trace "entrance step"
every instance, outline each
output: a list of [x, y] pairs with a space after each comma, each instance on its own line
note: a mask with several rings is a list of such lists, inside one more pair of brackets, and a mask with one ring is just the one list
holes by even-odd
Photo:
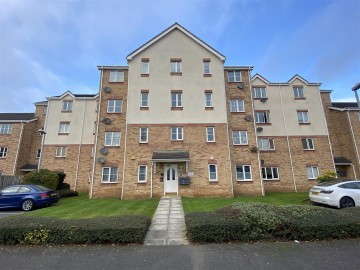
[[182, 204], [181, 197], [178, 196], [174, 197], [170, 196], [162, 197], [157, 208], [153, 218], [148, 232], [145, 239], [144, 245], [188, 245], [189, 243], [186, 237], [186, 228], [183, 208]]

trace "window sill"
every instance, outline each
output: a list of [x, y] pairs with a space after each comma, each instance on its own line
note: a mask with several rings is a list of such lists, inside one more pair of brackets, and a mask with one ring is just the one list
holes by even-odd
[[256, 123], [256, 125], [260, 125], [269, 126], [273, 123]]
[[246, 112], [244, 111], [240, 111], [238, 112], [230, 112], [232, 116], [233, 115], [243, 114]]
[[101, 184], [118, 184], [118, 181], [114, 182], [105, 182], [101, 181]]
[[109, 148], [120, 148], [120, 145], [116, 146], [112, 145], [104, 145], [104, 147]]
[[69, 133], [58, 133], [58, 135], [69, 135]]
[[170, 72], [170, 75], [173, 76], [182, 76], [182, 72]]
[[66, 156], [55, 156], [56, 159], [62, 159], [66, 158]]
[[243, 182], [246, 183], [251, 183], [254, 181], [252, 180], [237, 180], [239, 179], [236, 180], [238, 184], [243, 183]]
[[171, 107], [171, 110], [183, 110], [183, 107]]
[[312, 123], [308, 122], [301, 123], [303, 122], [299, 123], [299, 125], [310, 125]]
[[278, 181], [279, 183], [280, 179], [263, 179], [263, 181], [276, 181], [274, 182]]
[[125, 82], [123, 81], [112, 81], [110, 82], [109, 80], [109, 84], [119, 83], [123, 84]]
[[140, 107], [140, 110], [149, 110], [149, 107]]
[[149, 77], [149, 74], [141, 74], [141, 77]]
[[308, 180], [317, 180], [317, 178], [308, 178]]
[[271, 149], [267, 150], [259, 149], [260, 152], [275, 152], [276, 150], [275, 149]]
[[254, 97], [253, 100], [268, 100], [268, 97]]
[[182, 140], [171, 140], [171, 144], [181, 144], [185, 141]]
[[11, 133], [0, 133], [0, 136], [11, 136]]
[[234, 147], [247, 147], [250, 145], [248, 144], [233, 144]]
[[147, 184], [146, 180], [145, 182], [139, 182], [138, 180], [137, 184], [138, 186], [141, 185], [146, 185]]
[[67, 111], [63, 110], [62, 109], [61, 113], [72, 113], [72, 109], [71, 111], [65, 110]]
[[305, 151], [315, 151], [315, 149], [302, 149]]
[[296, 97], [293, 99], [298, 100], [306, 100], [306, 97]]
[[243, 82], [241, 81], [228, 81], [228, 83], [233, 84]]
[[205, 110], [214, 110], [214, 107], [205, 107]]
[[122, 112], [106, 112], [109, 114], [122, 114]]
[[218, 184], [218, 180], [209, 180], [209, 184]]
[[208, 141], [205, 143], [212, 145], [216, 144], [216, 141]]
[[203, 77], [212, 77], [212, 74], [203, 74]]
[[6, 159], [8, 157], [0, 157], [0, 159]]
[[149, 143], [147, 142], [139, 142], [139, 145], [147, 145]]

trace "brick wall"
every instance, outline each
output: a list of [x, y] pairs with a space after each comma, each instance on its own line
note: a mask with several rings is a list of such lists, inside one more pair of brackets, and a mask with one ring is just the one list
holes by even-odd
[[22, 125], [26, 126], [24, 125], [26, 124], [16, 123], [12, 123], [12, 129], [11, 134], [0, 134], [0, 147], [7, 147], [8, 149], [6, 158], [0, 158], [0, 170], [3, 174], [4, 175], [13, 175], [14, 171], [13, 171], [16, 160], [16, 155], [18, 148], [19, 141], [21, 134]]

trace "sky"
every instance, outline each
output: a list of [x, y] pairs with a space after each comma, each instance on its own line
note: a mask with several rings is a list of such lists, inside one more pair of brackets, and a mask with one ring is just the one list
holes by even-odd
[[126, 56], [131, 52], [176, 22], [177, 22], [227, 57], [225, 65], [254, 66], [253, 74], [258, 73], [272, 82], [287, 82], [293, 75], [298, 74], [310, 82], [322, 82], [321, 89], [333, 90], [332, 101], [355, 101], [354, 92], [350, 90], [360, 79], [360, 1], [356, 0], [189, 0], [8, 0], [0, 0], [0, 112], [34, 112], [34, 102], [46, 100], [46, 97], [60, 95], [68, 90], [78, 94], [97, 93], [99, 86], [99, 72], [96, 65], [127, 65]]

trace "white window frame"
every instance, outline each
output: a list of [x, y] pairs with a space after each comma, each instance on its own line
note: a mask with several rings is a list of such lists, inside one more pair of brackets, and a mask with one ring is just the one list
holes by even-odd
[[299, 123], [310, 123], [308, 112], [309, 111], [297, 111], [298, 124]]
[[[229, 71], [227, 72], [228, 78], [228, 82], [241, 82], [242, 80], [241, 75], [241, 71], [235, 70], [231, 71]], [[240, 75], [238, 76], [237, 77], [237, 72]]]
[[150, 69], [150, 64], [149, 60], [142, 60], [141, 63], [141, 74], [147, 74], [148, 76]]
[[[104, 141], [104, 146], [120, 146], [121, 136], [121, 132], [119, 131], [113, 131], [109, 132], [105, 132]], [[107, 140], [110, 139], [110, 143], [107, 143]], [[118, 135], [118, 136], [115, 135], [119, 134]], [[109, 136], [111, 137], [108, 137]]]
[[3, 123], [5, 124], [0, 124], [0, 134], [11, 134], [12, 130], [12, 124]]
[[125, 75], [124, 71], [114, 70], [110, 70], [109, 81], [110, 82], [124, 82], [124, 79]]
[[[170, 131], [171, 137], [171, 141], [182, 141], [184, 140], [183, 127], [171, 127]], [[173, 136], [174, 134], [176, 138], [173, 138]]]
[[302, 98], [306, 97], [304, 95], [304, 91], [303, 87], [293, 87], [294, 97], [297, 98]]
[[270, 115], [270, 111], [256, 111], [255, 114], [256, 119], [256, 123], [271, 123]]
[[41, 149], [37, 149], [36, 158], [40, 158], [41, 154]]
[[56, 151], [55, 156], [58, 157], [66, 157], [67, 155], [67, 147], [65, 146], [58, 146], [57, 148], [56, 146]]
[[58, 133], [65, 134], [69, 134], [70, 128], [70, 123], [60, 123], [59, 125], [59, 129]]
[[[123, 104], [122, 99], [110, 99], [108, 100], [107, 109], [107, 113], [122, 113], [122, 106]], [[119, 109], [117, 112], [117, 108]]]
[[175, 108], [179, 108], [183, 107], [182, 97], [182, 93], [180, 92], [172, 92], [171, 95], [171, 107]]
[[267, 98], [267, 91], [265, 87], [253, 87], [252, 90], [253, 94], [253, 98]]
[[[303, 150], [315, 150], [314, 141], [312, 138], [303, 138], [301, 139]], [[304, 147], [305, 145], [305, 149]]]
[[[149, 107], [149, 93], [147, 92], [141, 92], [140, 99], [140, 107]], [[146, 96], [146, 100], [145, 98]]]
[[205, 92], [205, 107], [213, 107], [213, 94], [210, 92]]
[[[235, 168], [236, 177], [237, 181], [252, 181], [252, 174], [251, 165], [236, 165]], [[237, 170], [238, 167], [241, 167], [242, 168], [242, 172], [240, 172], [238, 174]], [[238, 175], [240, 173], [243, 175], [243, 179], [241, 179], [237, 176], [240, 176]], [[245, 172], [245, 167], [248, 167], [249, 168], [249, 172]], [[250, 173], [250, 178], [246, 176], [249, 176], [245, 174], [247, 174]]]
[[[308, 179], [317, 179], [317, 178], [319, 175], [319, 170], [318, 166], [307, 166], [306, 168], [306, 172]], [[315, 172], [317, 173], [314, 173]]]
[[180, 60], [171, 60], [170, 63], [170, 72], [173, 73], [182, 73], [182, 61]]
[[211, 74], [211, 62], [209, 61], [203, 61], [203, 73], [206, 74]]
[[[232, 133], [232, 137], [233, 145], [248, 145], [248, 136], [247, 131], [233, 130]], [[236, 144], [235, 139], [238, 139], [239, 141], [239, 143], [237, 143]], [[238, 136], [235, 136], [236, 135]]]
[[[208, 164], [208, 170], [209, 182], [214, 182], [218, 181], [218, 175], [217, 164]], [[212, 172], [211, 173], [211, 169], [209, 169], [213, 166], [214, 169], [215, 167], [215, 172]], [[215, 179], [214, 177], [214, 173], [215, 173]]]
[[0, 158], [6, 158], [7, 156], [8, 151], [8, 147], [0, 147]]
[[259, 150], [271, 151], [275, 150], [275, 140], [272, 138], [258, 138], [258, 146]]
[[[271, 181], [272, 180], [278, 180], [280, 179], [279, 175], [279, 171], [278, 167], [262, 167], [261, 169], [262, 179], [265, 180]], [[272, 178], [268, 178], [268, 176], [267, 171], [270, 170], [271, 172], [271, 174]], [[274, 177], [274, 175], [277, 175], [277, 177]], [[276, 174], [275, 172], [276, 170]]]
[[[139, 143], [148, 143], [148, 128], [146, 127], [143, 127], [139, 128]], [[147, 139], [143, 140], [142, 135], [143, 134], [142, 131], [145, 130], [146, 132], [146, 138]]]
[[[215, 142], [215, 127], [206, 127], [206, 136], [207, 142]], [[212, 135], [212, 139], [211, 141], [211, 137]]]
[[[138, 182], [141, 183], [146, 183], [147, 181], [147, 165], [138, 165]], [[144, 168], [145, 166], [145, 172], [141, 172], [141, 168]], [[144, 176], [144, 180], [141, 180], [140, 178], [142, 174]]]
[[65, 112], [72, 112], [73, 105], [73, 101], [71, 100], [63, 100], [62, 107], [62, 111]]
[[245, 112], [244, 101], [243, 99], [230, 99], [230, 112]]
[[[101, 182], [104, 183], [117, 183], [118, 181], [118, 167], [103, 167], [102, 170]], [[107, 179], [104, 180], [104, 175], [105, 177], [104, 171], [107, 170], [108, 170], [108, 174], [106, 174], [107, 178], [106, 176]], [[111, 180], [111, 176], [113, 176], [116, 175], [116, 180]]]

